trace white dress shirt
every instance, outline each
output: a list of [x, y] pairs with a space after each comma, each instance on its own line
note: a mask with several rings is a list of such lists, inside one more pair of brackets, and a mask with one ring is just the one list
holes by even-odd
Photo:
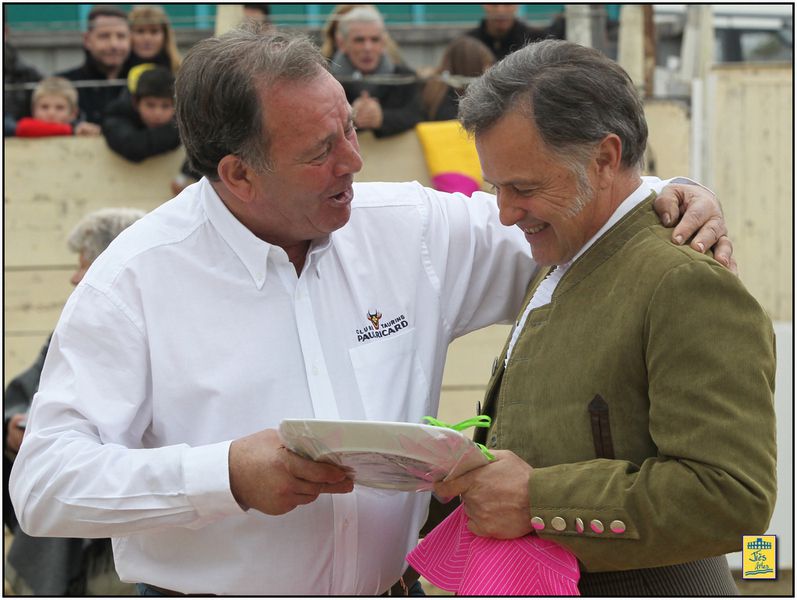
[[[500, 225], [493, 196], [477, 193], [472, 198], [435, 192], [416, 184], [357, 184], [350, 223], [312, 246], [300, 277], [284, 251], [257, 238], [232, 216], [204, 178], [124, 231], [95, 262], [67, 302], [53, 336], [23, 444], [12, 471], [10, 490], [23, 530], [37, 536], [112, 537], [119, 577], [187, 593], [297, 595], [380, 594], [403, 574], [406, 553], [415, 546], [430, 494], [382, 491], [356, 486], [352, 494], [328, 495], [279, 517], [241, 509], [230, 492], [227, 453], [232, 440], [278, 424], [285, 418], [358, 419], [419, 422], [424, 415], [436, 415], [447, 345], [455, 336], [516, 317], [535, 264], [521, 230]], [[380, 336], [375, 336], [368, 314], [381, 313]]]

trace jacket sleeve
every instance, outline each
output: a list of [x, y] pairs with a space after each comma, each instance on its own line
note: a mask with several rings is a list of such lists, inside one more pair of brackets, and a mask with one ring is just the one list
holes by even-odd
[[[669, 269], [655, 288], [645, 317], [642, 347], [648, 379], [650, 435], [659, 452], [640, 464], [618, 459], [597, 459], [534, 469], [528, 482], [532, 516], [539, 516], [548, 524], [558, 515], [569, 522], [582, 517], [585, 530], [582, 534], [569, 527], [559, 533], [547, 527], [537, 534], [569, 548], [589, 571], [624, 570], [680, 563], [739, 550], [743, 536], [766, 532], [776, 498], [776, 459], [775, 418], [773, 402], [775, 366], [774, 334], [768, 317], [738, 279], [706, 261], [694, 261]], [[589, 523], [598, 517], [605, 530], [593, 531]], [[619, 521], [624, 531], [613, 532], [611, 525]]]
[[[418, 84], [412, 83], [404, 85], [393, 86], [388, 93], [380, 101], [383, 114], [383, 121], [382, 126], [374, 131], [375, 137], [380, 138], [404, 132], [414, 127], [421, 119], [422, 109]], [[396, 72], [401, 75], [414, 74], [412, 71], [403, 69]]]
[[40, 137], [73, 135], [73, 129], [71, 125], [66, 123], [56, 123], [48, 122], [37, 119], [27, 117], [19, 120], [16, 127], [15, 135], [18, 137]]
[[153, 128], [141, 128], [131, 116], [117, 109], [116, 105], [110, 105], [102, 124], [102, 132], [109, 147], [114, 151], [132, 162], [140, 162], [150, 157], [176, 149], [180, 144], [179, 135], [176, 125], [172, 122], [165, 125]]

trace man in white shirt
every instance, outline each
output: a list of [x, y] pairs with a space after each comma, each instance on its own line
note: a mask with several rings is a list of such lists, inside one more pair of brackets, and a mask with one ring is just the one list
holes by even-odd
[[[350, 108], [340, 85], [325, 71], [322, 57], [309, 41], [244, 29], [196, 44], [185, 58], [177, 83], [177, 110], [182, 139], [193, 167], [206, 177], [132, 226], [95, 262], [66, 305], [54, 335], [11, 482], [11, 495], [23, 529], [33, 535], [112, 537], [117, 568], [122, 580], [146, 583], [145, 593], [267, 594], [272, 595], [383, 594], [400, 578], [427, 512], [429, 496], [355, 487], [339, 468], [302, 459], [283, 448], [275, 429], [284, 418], [358, 419], [417, 422], [436, 413], [447, 345], [454, 337], [515, 316], [535, 267], [521, 232], [500, 225], [493, 196], [476, 193], [471, 200], [426, 189], [416, 183], [352, 185], [361, 164]], [[715, 200], [698, 186], [684, 186], [681, 195], [690, 208], [675, 234], [686, 236], [708, 220], [696, 241], [712, 246], [725, 228]], [[374, 326], [367, 317], [377, 311], [383, 323], [406, 322], [400, 331], [374, 339], [357, 333]], [[671, 193], [660, 212], [678, 218], [678, 199]], [[724, 237], [718, 252], [731, 265], [729, 242]]]

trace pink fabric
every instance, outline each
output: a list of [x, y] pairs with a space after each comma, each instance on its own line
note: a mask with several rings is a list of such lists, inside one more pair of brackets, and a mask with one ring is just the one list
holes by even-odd
[[578, 596], [579, 567], [574, 555], [554, 542], [530, 535], [510, 540], [501, 540], [476, 536], [467, 529], [467, 518], [461, 505], [417, 545], [407, 556], [408, 563], [433, 584], [442, 589], [464, 595]]
[[480, 187], [478, 182], [471, 177], [463, 173], [455, 172], [443, 172], [432, 177], [432, 186], [437, 190], [450, 193], [462, 193], [467, 196], [471, 196], [475, 191], [479, 191]]

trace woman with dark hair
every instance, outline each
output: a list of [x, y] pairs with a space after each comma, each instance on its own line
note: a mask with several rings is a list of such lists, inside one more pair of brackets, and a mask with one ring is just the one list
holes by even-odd
[[493, 64], [495, 60], [491, 51], [481, 42], [469, 36], [461, 36], [450, 43], [445, 50], [440, 63], [433, 73], [434, 77], [427, 82], [423, 91], [422, 101], [425, 119], [432, 121], [456, 119], [459, 99], [464, 90], [464, 86], [452, 86], [441, 80], [440, 76], [478, 77]]

